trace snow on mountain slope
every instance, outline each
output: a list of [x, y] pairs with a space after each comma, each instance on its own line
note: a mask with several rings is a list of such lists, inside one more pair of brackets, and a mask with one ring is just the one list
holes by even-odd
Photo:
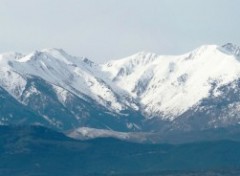
[[[12, 88], [24, 89], [26, 82], [22, 79], [20, 75], [26, 77], [31, 76], [35, 76], [39, 77], [48, 82], [59, 87], [62, 87], [67, 90], [82, 98], [90, 97], [92, 99], [111, 110], [111, 109], [117, 112], [125, 108], [124, 103], [120, 102], [115, 91], [101, 79], [101, 75], [99, 75], [98, 69], [98, 65], [97, 65], [85, 58], [79, 58], [71, 56], [66, 53], [60, 49], [47, 49], [40, 51], [36, 51], [28, 55], [20, 57], [16, 57], [15, 55], [11, 55], [6, 58], [2, 59], [1, 64], [6, 66], [1, 67], [1, 75], [2, 83], [6, 89], [10, 91], [13, 95], [17, 97], [21, 92], [14, 94]], [[3, 75], [11, 72], [8, 70], [11, 70], [12, 80], [7, 80], [9, 77]], [[57, 94], [60, 96], [64, 96], [64, 94]], [[3, 67], [7, 66], [8, 71]], [[11, 85], [15, 83], [19, 85]], [[66, 98], [62, 97], [61, 99], [63, 100]]]
[[[141, 52], [126, 58], [118, 60], [113, 60], [101, 65], [95, 63], [85, 58], [72, 57], [61, 49], [47, 49], [40, 51], [36, 51], [27, 55], [15, 53], [7, 53], [0, 55], [0, 86], [16, 99], [19, 102], [35, 111], [41, 116], [50, 122], [62, 127], [64, 123], [68, 123], [67, 129], [80, 126], [97, 127], [113, 129], [120, 129], [141, 130], [150, 128], [143, 126], [147, 123], [160, 128], [152, 119], [157, 119], [161, 121], [161, 126], [172, 121], [176, 122], [179, 119], [183, 119], [177, 124], [184, 124], [187, 118], [195, 117], [194, 113], [198, 113], [201, 118], [205, 117], [206, 125], [210, 125], [214, 126], [222, 121], [226, 124], [226, 118], [218, 118], [225, 116], [226, 112], [230, 111], [233, 117], [231, 123], [238, 122], [238, 104], [240, 98], [235, 90], [239, 87], [238, 82], [240, 79], [240, 48], [232, 44], [227, 44], [221, 47], [214, 45], [208, 45], [202, 46], [191, 52], [178, 56], [159, 56], [153, 53]], [[229, 97], [227, 102], [224, 97]], [[114, 122], [111, 117], [116, 117]], [[226, 106], [222, 107], [225, 101]]]
[[231, 43], [228, 43], [224, 45], [220, 48], [219, 49], [224, 52], [231, 55], [235, 55], [236, 57], [240, 57], [240, 47], [236, 45]]
[[18, 59], [22, 57], [22, 55], [18, 53], [5, 53], [1, 55], [0, 56], [0, 87], [1, 85], [4, 89], [8, 90], [9, 93], [16, 98], [19, 98], [24, 90], [27, 83], [23, 76], [22, 75], [17, 73], [12, 67], [11, 62]]
[[78, 139], [91, 139], [101, 137], [112, 137], [121, 139], [125, 139], [129, 138], [129, 133], [119, 132], [109, 130], [99, 129], [89, 128], [85, 127], [81, 127], [68, 133], [67, 135], [70, 137]]
[[[165, 119], [173, 120], [190, 108], [197, 105], [202, 99], [207, 97], [212, 87], [212, 83], [216, 83], [220, 86], [227, 84], [240, 77], [240, 63], [236, 55], [239, 53], [236, 46], [229, 44], [222, 47], [211, 45], [203, 46], [189, 53], [179, 56], [158, 56], [155, 54], [146, 53], [142, 52], [120, 60], [114, 60], [102, 65], [102, 70], [110, 75], [112, 82], [121, 87], [138, 100], [144, 112], [148, 118], [159, 116], [161, 116]], [[216, 91], [216, 97], [218, 94]]]

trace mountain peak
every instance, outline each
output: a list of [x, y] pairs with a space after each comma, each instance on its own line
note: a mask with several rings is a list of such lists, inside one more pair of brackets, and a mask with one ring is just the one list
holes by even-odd
[[18, 60], [20, 62], [27, 62], [42, 59], [40, 60], [45, 60], [47, 58], [53, 58], [57, 60], [60, 60], [66, 63], [69, 63], [69, 60], [72, 60], [70, 59], [74, 57], [68, 54], [62, 49], [52, 48], [47, 48], [49, 49], [45, 49], [38, 51], [40, 50], [35, 50], [35, 51], [31, 53], [26, 55]]
[[121, 59], [118, 61], [125, 63], [125, 64], [130, 63], [133, 65], [144, 65], [153, 61], [157, 58], [158, 55], [154, 53], [144, 51], [140, 51], [142, 52], [139, 52], [123, 59]]
[[48, 54], [54, 53], [58, 53], [64, 55], [68, 55], [67, 52], [60, 48], [47, 48], [40, 51], [44, 53], [50, 53]]
[[224, 45], [221, 47], [222, 50], [229, 54], [230, 54], [240, 57], [240, 47], [237, 45], [232, 43], [228, 43]]
[[67, 58], [71, 58], [74, 56], [69, 55], [67, 52], [62, 49], [58, 48], [47, 48], [49, 49], [44, 49], [40, 51], [43, 53], [49, 55], [55, 58], [64, 58], [62, 57]]
[[139, 52], [138, 52], [132, 55], [131, 57], [138, 59], [140, 59], [143, 58], [141, 59], [156, 57], [157, 55], [157, 54], [150, 52], [145, 51], [141, 51]]

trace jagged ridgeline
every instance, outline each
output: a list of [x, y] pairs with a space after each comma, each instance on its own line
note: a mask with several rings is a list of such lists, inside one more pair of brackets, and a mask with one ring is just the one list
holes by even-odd
[[80, 127], [107, 129], [125, 132], [133, 131], [150, 132], [160, 132], [176, 130], [185, 131], [212, 129], [239, 125], [240, 119], [240, 81], [240, 64], [239, 47], [232, 44], [227, 44], [223, 46], [209, 45], [202, 46], [191, 52], [177, 56], [163, 56], [146, 52], [141, 52], [126, 58], [115, 60], [102, 64], [97, 64], [86, 58], [73, 57], [60, 49], [46, 49], [25, 55], [17, 53], [5, 53], [0, 55], [0, 123], [4, 125], [15, 124], [22, 125], [39, 124], [60, 130], [70, 130]]

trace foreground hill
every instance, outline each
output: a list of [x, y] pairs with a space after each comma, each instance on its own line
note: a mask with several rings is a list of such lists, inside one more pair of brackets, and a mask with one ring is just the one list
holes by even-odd
[[207, 174], [215, 172], [225, 174], [230, 172], [234, 175], [240, 167], [240, 143], [231, 141], [221, 141], [209, 142], [191, 143], [179, 145], [161, 144], [141, 144], [124, 142], [119, 140], [109, 138], [84, 141], [77, 141], [67, 137], [62, 134], [40, 126], [24, 127], [10, 127], [4, 126], [0, 128], [0, 175], [18, 176], [37, 175], [45, 176], [56, 175], [74, 176], [83, 175], [136, 175], [163, 175], [180, 174], [184, 175], [194, 173], [202, 173]]

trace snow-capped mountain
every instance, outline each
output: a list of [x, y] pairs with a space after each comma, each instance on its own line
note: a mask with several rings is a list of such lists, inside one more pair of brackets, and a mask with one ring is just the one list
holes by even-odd
[[[3, 72], [9, 71], [13, 73], [12, 76], [11, 82], [6, 82], [5, 88], [11, 90], [10, 93], [16, 98], [19, 98], [26, 86], [27, 82], [25, 79], [29, 76], [33, 76], [38, 77], [54, 85], [54, 88], [56, 91], [59, 99], [63, 104], [66, 100], [67, 96], [67, 92], [62, 89], [64, 89], [69, 91], [79, 96], [80, 98], [89, 97], [96, 101], [100, 104], [106, 106], [107, 101], [112, 102], [108, 104], [110, 109], [114, 109], [118, 111], [124, 108], [124, 104], [118, 101], [115, 93], [108, 84], [106, 84], [99, 74], [98, 76], [96, 65], [92, 62], [85, 58], [79, 58], [73, 57], [67, 54], [63, 50], [53, 49], [48, 49], [50, 50], [37, 51], [25, 56], [19, 57], [20, 55], [16, 54], [4, 56], [6, 57], [1, 60], [5, 60], [5, 69]], [[11, 89], [16, 87], [11, 85], [16, 83], [19, 87], [19, 92], [15, 93]], [[8, 77], [4, 75], [5, 79]], [[37, 90], [32, 89], [33, 92]]]
[[213, 45], [203, 46], [189, 53], [179, 56], [158, 56], [154, 54], [144, 53], [140, 53], [118, 61], [112, 61], [105, 65], [103, 65], [103, 70], [109, 74], [113, 82], [127, 91], [130, 95], [139, 100], [141, 107], [148, 118], [159, 116], [168, 119], [173, 120], [193, 106], [198, 104], [202, 99], [208, 97], [211, 89], [212, 89], [212, 83], [217, 81], [217, 85], [214, 90], [213, 90], [216, 96], [220, 96], [217, 90], [218, 87], [225, 85], [237, 79], [240, 75], [240, 62], [235, 54], [238, 53], [237, 48], [226, 45], [223, 48]]
[[[0, 56], [0, 85], [2, 89], [6, 91], [4, 95], [7, 93], [17, 102], [26, 107], [34, 113], [42, 117], [41, 122], [43, 121], [54, 127], [62, 129], [69, 129], [83, 125], [105, 128], [110, 125], [117, 129], [121, 129], [128, 124], [128, 113], [132, 114], [131, 119], [134, 119], [138, 112], [131, 112], [138, 108], [125, 91], [120, 89], [109, 82], [106, 82], [105, 74], [99, 69], [99, 66], [86, 58], [79, 58], [71, 56], [59, 49], [49, 49], [38, 51], [25, 55], [14, 53], [5, 53]], [[5, 113], [5, 109], [1, 108], [1, 124], [8, 124], [12, 122], [12, 111]], [[23, 123], [33, 116], [27, 117], [22, 114], [23, 118], [18, 123]], [[125, 117], [122, 126], [119, 120], [120, 116]], [[35, 123], [41, 123], [37, 119]]]
[[[229, 43], [223, 46], [209, 45], [202, 46], [191, 52], [178, 56], [163, 56], [151, 53], [141, 52], [119, 60], [113, 60], [103, 64], [97, 64], [86, 58], [73, 57], [60, 49], [47, 49], [40, 51], [36, 51], [27, 55], [16, 53], [6, 53], [0, 55], [0, 97], [4, 103], [0, 103], [0, 124], [23, 123], [45, 124], [49, 126], [61, 129], [70, 129], [84, 126], [122, 131], [157, 131], [177, 129], [186, 130], [222, 127], [239, 124], [240, 120], [239, 112], [240, 108], [240, 47]], [[10, 104], [20, 107], [21, 112], [16, 113], [17, 108], [11, 110]], [[17, 119], [14, 114], [18, 114]]]

